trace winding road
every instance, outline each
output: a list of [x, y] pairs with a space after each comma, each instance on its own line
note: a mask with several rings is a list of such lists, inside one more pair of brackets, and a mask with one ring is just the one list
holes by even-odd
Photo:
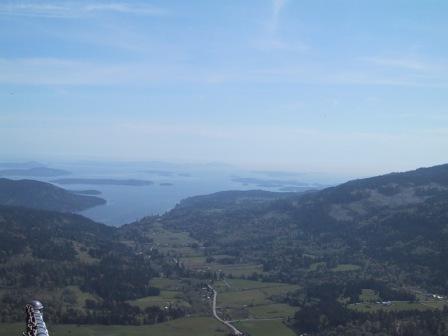
[[220, 322], [225, 325], [230, 329], [232, 330], [233, 335], [238, 336], [244, 336], [244, 333], [239, 330], [228, 321], [226, 321], [219, 317], [217, 313], [216, 308], [217, 297], [218, 293], [212, 286], [208, 285], [208, 288], [213, 291], [213, 302], [212, 306], [213, 310], [213, 314], [214, 318], [218, 320]]

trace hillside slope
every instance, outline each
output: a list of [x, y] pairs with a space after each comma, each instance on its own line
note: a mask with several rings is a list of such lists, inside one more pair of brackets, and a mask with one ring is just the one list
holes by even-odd
[[235, 255], [249, 262], [258, 262], [263, 264], [266, 271], [274, 274], [277, 279], [297, 280], [306, 278], [306, 270], [311, 258], [314, 263], [321, 262], [330, 267], [340, 264], [354, 264], [373, 274], [375, 269], [385, 270], [377, 277], [385, 279], [399, 278], [407, 283], [443, 292], [447, 291], [448, 275], [448, 265], [445, 261], [448, 257], [448, 164], [404, 173], [395, 173], [377, 177], [353, 181], [317, 192], [286, 197], [280, 193], [278, 199], [254, 202], [250, 200], [249, 192], [246, 201], [241, 193], [239, 206], [220, 206], [215, 194], [186, 201], [160, 219], [169, 228], [186, 231], [216, 252]]
[[144, 256], [137, 252], [132, 241], [123, 241], [118, 229], [98, 223], [79, 215], [17, 207], [0, 206], [0, 299], [2, 303], [0, 310], [0, 322], [19, 321], [23, 319], [23, 305], [33, 298], [39, 298], [46, 303], [48, 315], [53, 323], [136, 324], [146, 321], [150, 323], [170, 316], [173, 311], [163, 311], [156, 307], [148, 312], [129, 305], [126, 301], [158, 294], [160, 289], [150, 286], [150, 280], [159, 275], [160, 269], [170, 269], [175, 267], [165, 263], [165, 258], [156, 251]]
[[0, 178], [0, 205], [16, 206], [20, 206], [38, 209], [67, 212], [71, 212], [83, 210], [98, 205], [105, 204], [105, 200], [98, 197], [89, 196], [76, 194], [48, 183], [31, 180], [13, 180]]

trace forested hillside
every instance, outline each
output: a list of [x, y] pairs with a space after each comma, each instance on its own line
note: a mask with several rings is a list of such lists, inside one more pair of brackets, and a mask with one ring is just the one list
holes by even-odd
[[[297, 330], [326, 334], [338, 325], [352, 323], [363, 324], [366, 320], [379, 321], [383, 317], [371, 315], [370, 319], [359, 312], [363, 292], [370, 291], [375, 294], [373, 300], [388, 302], [394, 300], [411, 302], [428, 293], [437, 293], [441, 297], [448, 293], [448, 164], [404, 173], [396, 173], [372, 178], [353, 181], [317, 192], [296, 195], [280, 194], [275, 200], [251, 201], [248, 193], [246, 201], [241, 194], [235, 195], [235, 202], [229, 202], [228, 196], [224, 206], [215, 200], [222, 198], [222, 194], [185, 201], [159, 220], [167, 227], [176, 230], [187, 230], [195, 238], [201, 241], [210, 255], [219, 254], [229, 255], [235, 263], [261, 263], [264, 271], [252, 277], [272, 281], [281, 281], [300, 284], [304, 289], [289, 299], [300, 307], [309, 307], [298, 312], [294, 324]], [[426, 320], [416, 312], [411, 318], [405, 314], [389, 318], [392, 322], [401, 318], [412, 321], [414, 327]], [[321, 320], [308, 319], [312, 316], [326, 316], [328, 326], [324, 328]], [[390, 323], [379, 331], [393, 330], [394, 323]], [[442, 315], [438, 315], [435, 319], [441, 323]], [[438, 334], [427, 331], [421, 335]]]
[[123, 241], [117, 229], [96, 223], [79, 215], [68, 214], [17, 207], [0, 206], [0, 283], [2, 304], [0, 308], [0, 320], [4, 322], [23, 320], [23, 305], [32, 298], [39, 298], [46, 303], [48, 317], [52, 323], [78, 323], [133, 324], [150, 323], [180, 314], [177, 310], [162, 310], [157, 307], [145, 310], [129, 305], [127, 301], [142, 297], [157, 295], [161, 291], [150, 284], [150, 280], [166, 269], [176, 272], [177, 266], [166, 263], [165, 258], [156, 251], [143, 255], [135, 250], [132, 241]]
[[0, 178], [0, 205], [15, 206], [19, 206], [38, 209], [66, 212], [75, 212], [106, 203], [104, 199], [98, 197], [82, 195], [77, 194], [58, 187], [49, 183], [32, 180], [13, 180]]

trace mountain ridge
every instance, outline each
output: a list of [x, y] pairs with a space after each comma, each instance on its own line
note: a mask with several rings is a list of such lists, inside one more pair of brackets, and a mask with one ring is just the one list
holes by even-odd
[[105, 204], [105, 200], [101, 198], [93, 196], [79, 195], [58, 187], [49, 183], [33, 180], [26, 179], [22, 180], [13, 180], [4, 178], [0, 178], [0, 204], [3, 205], [27, 207], [37, 209], [58, 211], [65, 212], [73, 212], [83, 210], [95, 206]]

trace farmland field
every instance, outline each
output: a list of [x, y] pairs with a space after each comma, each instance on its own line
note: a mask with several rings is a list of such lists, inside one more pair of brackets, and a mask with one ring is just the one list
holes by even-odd
[[273, 320], [271, 321], [244, 321], [235, 323], [235, 325], [243, 331], [255, 336], [295, 336], [296, 334], [279, 320]]

